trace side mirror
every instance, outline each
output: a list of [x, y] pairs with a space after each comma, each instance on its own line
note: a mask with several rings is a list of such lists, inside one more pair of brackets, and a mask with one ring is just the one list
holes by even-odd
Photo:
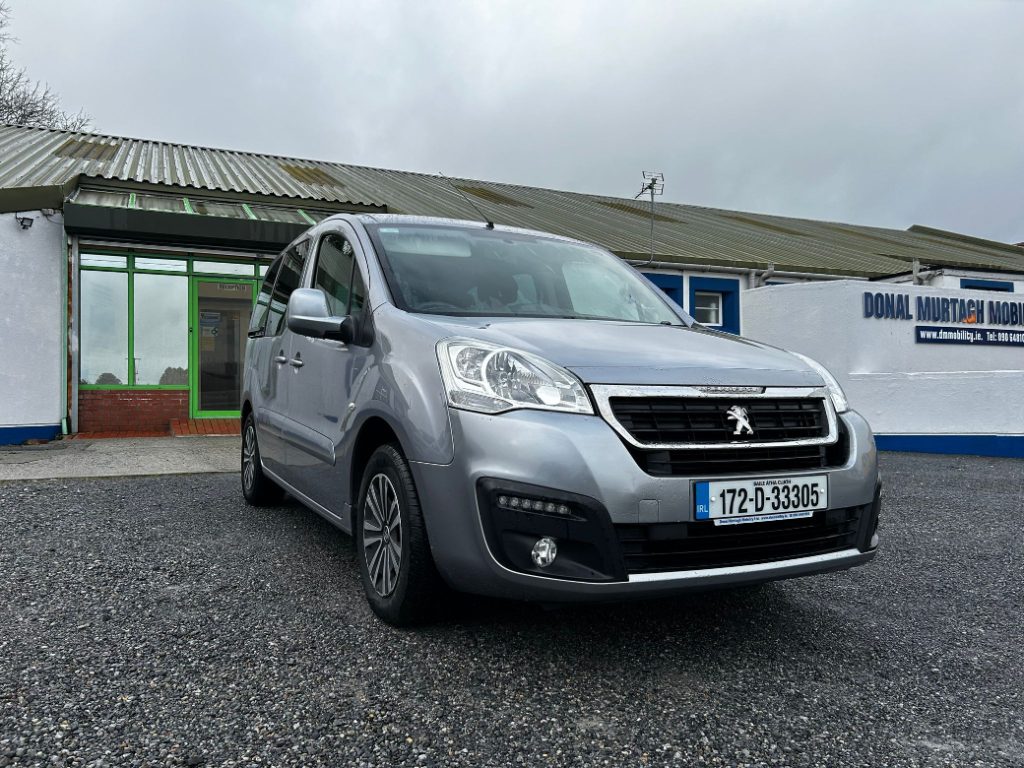
[[349, 316], [331, 316], [325, 293], [319, 289], [298, 288], [294, 290], [289, 298], [286, 313], [286, 323], [288, 330], [307, 337], [339, 340], [346, 344], [351, 343], [355, 335], [353, 319]]

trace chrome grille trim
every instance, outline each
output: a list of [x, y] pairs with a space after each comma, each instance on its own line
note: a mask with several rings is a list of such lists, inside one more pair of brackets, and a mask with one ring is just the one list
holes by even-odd
[[611, 398], [650, 398], [655, 397], [678, 398], [723, 398], [723, 388], [684, 386], [590, 385], [590, 389], [602, 418], [630, 445], [643, 450], [676, 449], [768, 448], [834, 444], [838, 439], [837, 415], [826, 387], [764, 387], [760, 393], [744, 391], [741, 397], [755, 399], [793, 399], [806, 398], [823, 400], [828, 427], [828, 435], [795, 440], [763, 441], [739, 440], [723, 442], [709, 442], [643, 443], [637, 440], [616, 418], [610, 403]]

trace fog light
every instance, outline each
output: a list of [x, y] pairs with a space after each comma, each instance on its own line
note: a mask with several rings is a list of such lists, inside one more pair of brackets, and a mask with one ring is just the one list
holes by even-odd
[[532, 550], [531, 556], [533, 561], [538, 567], [543, 568], [547, 567], [555, 561], [557, 554], [557, 543], [552, 537], [541, 537], [535, 544]]

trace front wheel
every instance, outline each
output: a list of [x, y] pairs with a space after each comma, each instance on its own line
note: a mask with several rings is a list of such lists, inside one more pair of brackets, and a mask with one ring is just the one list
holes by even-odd
[[357, 555], [363, 587], [371, 607], [378, 617], [391, 624], [401, 626], [423, 622], [436, 614], [444, 587], [433, 561], [417, 494], [410, 469], [400, 451], [393, 445], [383, 445], [372, 454], [363, 473], [355, 523]]
[[241, 462], [241, 480], [244, 499], [252, 506], [268, 506], [280, 503], [283, 497], [283, 490], [264, 473], [260, 457], [258, 441], [253, 414], [249, 413], [244, 423], [242, 433]]

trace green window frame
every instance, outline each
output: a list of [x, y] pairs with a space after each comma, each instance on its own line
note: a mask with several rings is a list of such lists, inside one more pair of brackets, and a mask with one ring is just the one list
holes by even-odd
[[[187, 391], [191, 388], [189, 384], [162, 385], [158, 384], [135, 384], [135, 339], [134, 274], [168, 275], [189, 278], [189, 308], [191, 308], [193, 277], [208, 279], [221, 277], [225, 279], [262, 281], [261, 270], [271, 263], [276, 255], [246, 259], [230, 259], [199, 253], [156, 253], [149, 251], [125, 251], [86, 247], [81, 249], [82, 256], [117, 256], [126, 258], [126, 267], [80, 265], [79, 272], [114, 272], [128, 275], [127, 355], [128, 367], [128, 384], [78, 384], [79, 391], [112, 390], [166, 390]], [[215, 273], [193, 271], [193, 262], [220, 262], [233, 265], [242, 264], [252, 265], [249, 274], [226, 274], [219, 276]], [[171, 262], [187, 261], [187, 270], [175, 269], [157, 269], [150, 266], [154, 259], [166, 259]], [[136, 268], [136, 258], [143, 259], [145, 266]]]

